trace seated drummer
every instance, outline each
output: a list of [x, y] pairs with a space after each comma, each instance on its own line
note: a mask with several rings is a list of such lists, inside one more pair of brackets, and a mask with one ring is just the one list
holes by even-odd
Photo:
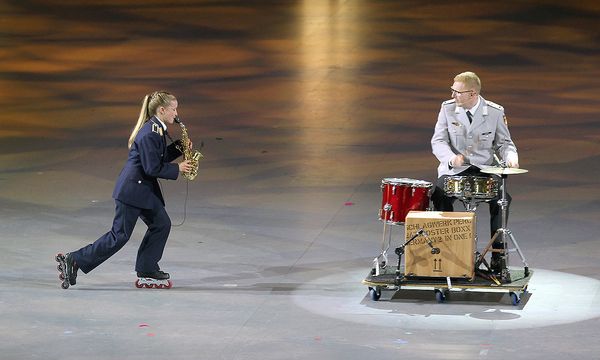
[[[481, 82], [478, 76], [472, 72], [464, 72], [455, 76], [451, 91], [452, 99], [442, 103], [431, 144], [433, 153], [440, 162], [438, 169], [438, 177], [432, 196], [432, 202], [436, 211], [453, 211], [453, 203], [455, 198], [446, 196], [444, 189], [444, 179], [449, 176], [491, 176], [480, 172], [481, 167], [496, 165], [494, 155], [498, 156], [508, 167], [519, 167], [517, 149], [510, 136], [503, 107], [485, 99], [480, 95], [481, 87]], [[501, 208], [496, 201], [501, 197], [500, 191], [497, 197], [489, 201], [491, 236], [501, 227], [502, 221]], [[500, 253], [493, 253], [491, 267], [494, 272], [501, 273]], [[501, 248], [501, 237], [499, 236], [494, 244], [493, 248]], [[507, 193], [508, 205], [512, 199]]]

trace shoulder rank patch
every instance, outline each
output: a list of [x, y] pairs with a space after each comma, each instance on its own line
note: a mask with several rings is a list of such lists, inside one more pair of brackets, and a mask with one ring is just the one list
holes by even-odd
[[487, 105], [494, 108], [498, 110], [503, 110], [504, 108], [500, 105], [488, 100], [486, 100]]
[[158, 135], [163, 136], [163, 130], [161, 126], [155, 123], [152, 123], [152, 131], [155, 133], [160, 134]]

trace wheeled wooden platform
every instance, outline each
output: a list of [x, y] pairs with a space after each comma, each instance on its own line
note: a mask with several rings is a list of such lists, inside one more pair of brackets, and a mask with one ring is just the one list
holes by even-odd
[[494, 292], [505, 292], [509, 293], [512, 304], [516, 306], [520, 303], [523, 295], [526, 294], [529, 282], [533, 274], [533, 270], [509, 270], [512, 281], [509, 283], [501, 283], [499, 280], [484, 273], [476, 272], [472, 279], [458, 278], [428, 277], [405, 277], [404, 273], [396, 274], [396, 267], [392, 267], [388, 266], [380, 270], [379, 275], [375, 275], [373, 270], [361, 283], [368, 286], [370, 298], [374, 301], [378, 301], [381, 297], [382, 291], [389, 291], [398, 292], [404, 290], [433, 290], [436, 300], [441, 303], [445, 301], [450, 290], [455, 289], [467, 291]]

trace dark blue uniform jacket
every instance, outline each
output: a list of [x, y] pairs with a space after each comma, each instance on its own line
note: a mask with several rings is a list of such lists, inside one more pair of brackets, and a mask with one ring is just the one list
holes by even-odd
[[145, 209], [152, 209], [152, 196], [157, 197], [165, 204], [157, 178], [161, 178], [174, 180], [178, 178], [179, 172], [179, 166], [170, 162], [182, 154], [176, 147], [176, 142], [167, 146], [164, 132], [160, 122], [153, 116], [142, 127], [138, 133], [130, 149], [127, 161], [118, 178], [113, 193], [113, 198], [126, 204]]

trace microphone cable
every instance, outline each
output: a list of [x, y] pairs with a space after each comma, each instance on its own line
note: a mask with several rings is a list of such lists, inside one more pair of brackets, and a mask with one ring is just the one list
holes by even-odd
[[[183, 218], [180, 223], [176, 224], [171, 224], [172, 227], [177, 227], [181, 226], [185, 223], [187, 216], [187, 206], [189, 195], [189, 180], [186, 180], [186, 192], [183, 209]], [[162, 185], [162, 182], [158, 178], [157, 180], [161, 192], [163, 195], [163, 199], [164, 197], [164, 193]]]
[[184, 202], [183, 213], [183, 218], [180, 223], [176, 224], [172, 224], [173, 227], [177, 227], [181, 226], [185, 223], [187, 215], [187, 206], [189, 194], [189, 180], [186, 180], [186, 193]]

